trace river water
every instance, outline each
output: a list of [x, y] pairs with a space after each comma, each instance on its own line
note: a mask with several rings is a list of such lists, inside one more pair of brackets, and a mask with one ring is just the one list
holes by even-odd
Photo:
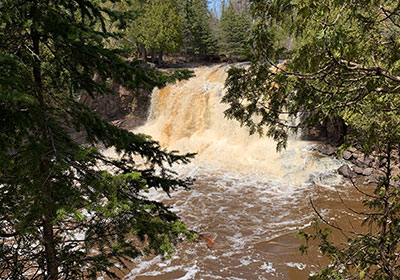
[[302, 256], [296, 251], [300, 241], [293, 235], [296, 229], [309, 227], [315, 216], [308, 200], [312, 198], [320, 211], [332, 220], [343, 220], [344, 210], [330, 210], [338, 207], [338, 194], [346, 201], [353, 201], [358, 197], [335, 171], [343, 163], [336, 159], [319, 155], [311, 150], [314, 143], [291, 139], [287, 150], [280, 153], [275, 152], [276, 145], [272, 140], [249, 135], [247, 129], [240, 127], [238, 123], [224, 118], [223, 112], [227, 107], [219, 102], [224, 92], [224, 83], [229, 65], [218, 65], [210, 67], [194, 68], [196, 76], [187, 81], [182, 81], [153, 92], [152, 103], [147, 124], [136, 130], [150, 135], [168, 149], [198, 153], [196, 159], [188, 165], [175, 167], [176, 171], [183, 176], [191, 176], [197, 180], [189, 191], [182, 190], [172, 193], [172, 198], [160, 193], [149, 193], [150, 197], [164, 202], [173, 209], [191, 229], [203, 234], [204, 238], [198, 242], [180, 244], [171, 260], [158, 257], [145, 257], [136, 259], [131, 271], [125, 276], [125, 280], [186, 279], [306, 279], [308, 274], [317, 270], [321, 259], [316, 250], [307, 256]]

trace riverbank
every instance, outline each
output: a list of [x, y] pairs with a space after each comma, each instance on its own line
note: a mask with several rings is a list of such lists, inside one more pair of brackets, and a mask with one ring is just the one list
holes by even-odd
[[[319, 144], [314, 149], [324, 155], [342, 158], [349, 163], [344, 164], [338, 168], [337, 172], [346, 178], [352, 179], [357, 182], [365, 185], [378, 183], [380, 177], [384, 176], [385, 174], [387, 159], [373, 151], [370, 155], [366, 155], [355, 148], [351, 147], [342, 151], [340, 151], [339, 147], [328, 144]], [[391, 153], [390, 158], [392, 163], [391, 176], [394, 177], [400, 175], [400, 157], [398, 153]], [[400, 183], [398, 181], [394, 181], [395, 185]]]

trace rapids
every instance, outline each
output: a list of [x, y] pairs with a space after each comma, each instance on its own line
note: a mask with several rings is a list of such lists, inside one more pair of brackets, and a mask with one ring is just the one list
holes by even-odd
[[323, 212], [327, 213], [332, 206], [333, 194], [340, 193], [345, 197], [349, 195], [340, 177], [335, 170], [343, 163], [339, 160], [321, 156], [311, 151], [312, 143], [298, 140], [294, 137], [289, 143], [288, 149], [280, 153], [275, 153], [276, 145], [272, 140], [249, 135], [248, 130], [240, 126], [237, 122], [225, 119], [223, 112], [227, 106], [219, 102], [224, 92], [224, 83], [230, 65], [215, 65], [217, 66], [195, 68], [195, 77], [153, 91], [152, 102], [147, 123], [135, 131], [148, 134], [168, 149], [183, 152], [197, 152], [194, 162], [184, 166], [176, 166], [175, 170], [182, 176], [191, 176], [197, 180], [189, 191], [181, 190], [173, 193], [171, 198], [159, 193], [151, 192], [149, 197], [162, 201], [171, 207], [190, 228], [212, 239], [215, 243], [202, 242], [181, 244], [172, 259], [164, 260], [159, 257], [137, 259], [125, 279], [305, 279], [309, 273], [317, 269], [317, 255], [302, 256], [297, 253], [298, 241], [294, 236], [294, 229], [308, 227], [315, 216], [309, 204], [310, 197], [324, 206]]

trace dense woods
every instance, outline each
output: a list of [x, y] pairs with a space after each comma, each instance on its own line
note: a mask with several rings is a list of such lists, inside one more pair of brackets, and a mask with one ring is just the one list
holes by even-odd
[[[116, 270], [110, 269], [118, 264], [123, 267], [127, 261], [146, 252], [150, 253], [169, 254], [173, 243], [191, 236], [187, 229], [169, 209], [159, 203], [147, 199], [140, 194], [152, 187], [167, 192], [178, 187], [187, 187], [191, 180], [177, 177], [169, 168], [173, 163], [186, 163], [193, 156], [167, 152], [147, 136], [132, 133], [109, 124], [84, 105], [76, 101], [80, 94], [114, 94], [109, 82], [114, 81], [131, 90], [151, 86], [162, 85], [171, 78], [145, 67], [138, 60], [128, 60], [130, 51], [110, 43], [121, 38], [121, 29], [131, 24], [132, 13], [114, 10], [95, 1], [2, 1], [0, 8], [2, 19], [0, 23], [0, 124], [1, 128], [0, 135], [0, 278], [7, 279], [94, 279], [104, 274], [114, 278]], [[97, 148], [100, 144], [106, 148], [113, 148], [119, 155], [119, 159], [105, 157]], [[83, 144], [73, 138], [74, 132], [81, 132], [86, 136]]]
[[123, 40], [127, 46], [131, 48], [133, 56], [138, 55], [143, 59], [162, 64], [162, 55], [184, 56], [188, 60], [213, 60], [217, 62], [222, 60], [231, 61], [242, 60], [246, 58], [246, 44], [250, 29], [250, 18], [248, 2], [244, 0], [226, 1], [215, 1], [213, 10], [207, 0], [172, 0], [168, 1], [148, 0], [133, 0], [130, 5], [114, 4], [109, 4], [110, 8], [119, 9], [136, 13], [136, 19], [129, 27]]
[[[170, 209], [161, 203], [149, 200], [141, 194], [153, 189], [169, 193], [177, 188], [189, 188], [192, 178], [181, 178], [170, 168], [174, 164], [187, 164], [195, 155], [167, 151], [146, 135], [132, 133], [112, 125], [78, 101], [82, 94], [97, 95], [116, 94], [111, 84], [123, 85], [125, 89], [136, 92], [190, 77], [190, 71], [160, 72], [149, 66], [150, 62], [160, 65], [172, 57], [181, 57], [184, 62], [195, 60], [220, 62], [249, 61], [249, 67], [230, 69], [223, 102], [227, 104], [226, 116], [248, 127], [250, 131], [276, 139], [278, 149], [285, 148], [290, 133], [320, 126], [328, 120], [340, 120], [348, 129], [338, 153], [352, 146], [368, 155], [373, 154], [380, 159], [379, 178], [372, 193], [365, 193], [365, 212], [354, 213], [364, 217], [362, 233], [330, 223], [321, 216], [322, 222], [347, 234], [347, 244], [335, 244], [330, 238], [330, 231], [316, 225], [313, 232], [299, 232], [307, 243], [299, 249], [306, 253], [309, 240], [320, 240], [320, 251], [330, 259], [332, 264], [310, 277], [314, 279], [400, 279], [400, 197], [398, 175], [392, 172], [400, 151], [400, 2], [384, 0], [276, 0], [272, 1], [252, 0], [215, 1], [213, 7], [207, 0], [140, 0], [124, 1], [48, 0], [44, 1], [2, 0], [0, 7], [0, 279], [96, 279], [100, 276], [117, 277], [116, 271], [137, 256], [145, 254], [170, 255], [176, 242], [197, 238]], [[114, 149], [119, 159], [104, 156], [99, 148]], [[77, 133], [84, 135], [84, 142], [74, 138]]]

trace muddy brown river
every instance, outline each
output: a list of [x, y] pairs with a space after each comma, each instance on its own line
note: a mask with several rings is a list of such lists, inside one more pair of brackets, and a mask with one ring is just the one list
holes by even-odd
[[196, 159], [188, 165], [174, 168], [180, 175], [193, 177], [197, 180], [189, 191], [182, 190], [172, 193], [171, 199], [163, 194], [152, 192], [149, 197], [169, 204], [189, 227], [205, 236], [200, 242], [180, 244], [172, 258], [146, 257], [136, 259], [124, 280], [187, 279], [306, 279], [309, 274], [318, 270], [319, 265], [325, 264], [325, 260], [320, 257], [316, 249], [306, 256], [300, 255], [297, 250], [300, 243], [295, 236], [295, 229], [308, 229], [315, 216], [309, 202], [311, 198], [321, 213], [331, 221], [346, 224], [353, 218], [339, 200], [339, 196], [354, 207], [363, 198], [335, 171], [343, 162], [337, 159], [321, 156], [311, 150], [314, 143], [301, 141], [292, 136], [288, 149], [280, 153], [275, 152], [276, 145], [272, 140], [249, 135], [247, 130], [236, 123], [225, 119], [223, 113], [226, 107], [220, 103], [229, 65], [218, 65], [210, 67], [194, 68], [196, 77], [153, 92], [152, 103], [147, 124], [137, 130], [150, 135], [168, 149], [198, 153]]

